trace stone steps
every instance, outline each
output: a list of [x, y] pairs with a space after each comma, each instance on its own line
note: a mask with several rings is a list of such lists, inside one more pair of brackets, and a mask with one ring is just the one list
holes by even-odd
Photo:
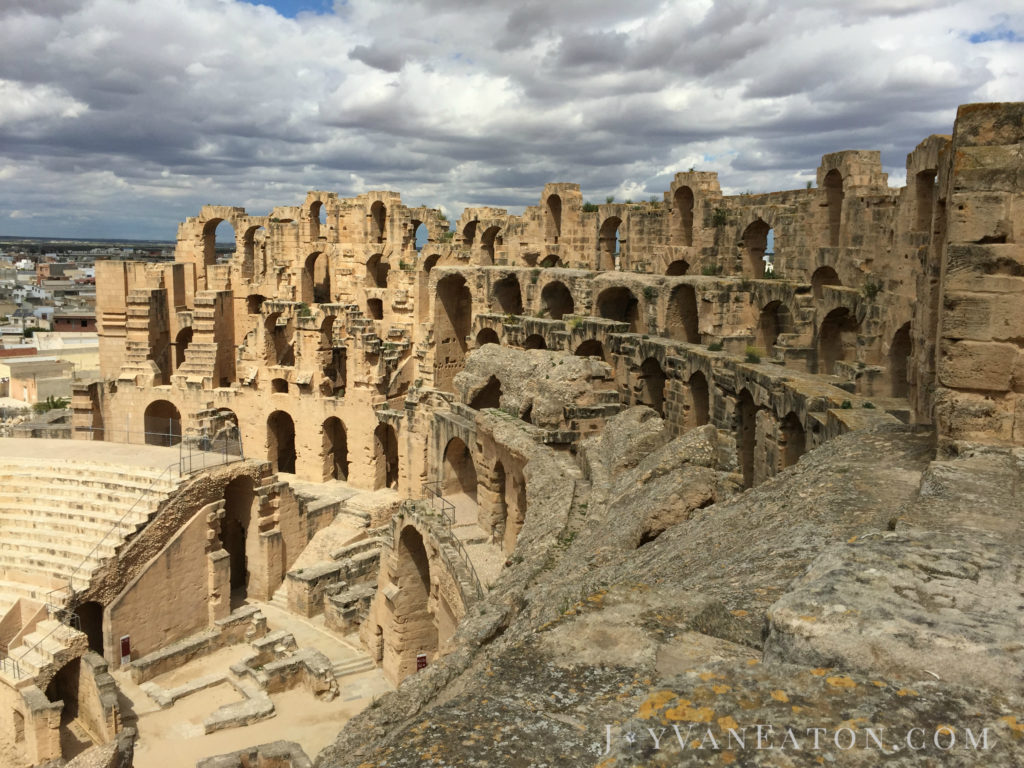
[[333, 663], [333, 671], [336, 678], [340, 678], [368, 671], [373, 670], [376, 666], [368, 656], [361, 656], [357, 658], [339, 661]]

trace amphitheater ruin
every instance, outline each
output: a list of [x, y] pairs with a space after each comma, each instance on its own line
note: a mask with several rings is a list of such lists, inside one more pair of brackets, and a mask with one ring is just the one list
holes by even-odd
[[[75, 388], [73, 441], [0, 441], [0, 762], [13, 768], [100, 754], [112, 765], [135, 765], [306, 766], [358, 710], [444, 667], [450, 654], [469, 653], [461, 626], [521, 574], [523, 546], [569, 549], [572, 540], [545, 527], [544, 515], [586, 512], [598, 442], [611, 421], [638, 412], [671, 440], [710, 435], [718, 490], [687, 507], [685, 487], [673, 498], [680, 509], [621, 526], [636, 550], [725, 498], [768, 483], [832, 440], [902, 426], [931, 440], [931, 459], [949, 458], [977, 445], [1013, 452], [1024, 443], [1024, 253], [1015, 238], [1024, 228], [1024, 103], [961, 106], [952, 136], [930, 135], [906, 156], [906, 187], [890, 188], [877, 151], [839, 151], [822, 157], [815, 186], [789, 191], [723, 196], [716, 172], [682, 171], [657, 202], [588, 204], [577, 184], [549, 183], [521, 216], [491, 207], [467, 208], [453, 226], [438, 209], [407, 206], [396, 192], [369, 192], [350, 199], [320, 190], [260, 217], [235, 207], [206, 206], [179, 226], [174, 263], [100, 262], [96, 269], [102, 379]], [[300, 724], [322, 710], [321, 732], [304, 740]], [[218, 252], [216, 231], [233, 228], [234, 252]]]

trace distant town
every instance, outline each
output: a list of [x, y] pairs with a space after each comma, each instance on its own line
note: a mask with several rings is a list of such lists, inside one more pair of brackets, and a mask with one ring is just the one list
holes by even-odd
[[165, 242], [0, 237], [0, 424], [0, 433], [7, 435], [57, 431], [69, 428], [72, 381], [99, 376], [99, 353], [96, 310], [95, 261], [109, 260], [156, 261], [173, 259], [174, 243]]

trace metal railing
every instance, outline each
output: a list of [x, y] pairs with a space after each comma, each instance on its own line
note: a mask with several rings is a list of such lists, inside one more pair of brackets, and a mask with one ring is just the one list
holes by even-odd
[[0, 656], [0, 671], [3, 671], [6, 675], [17, 679], [21, 679], [21, 674], [20, 663], [16, 660], [6, 655]]
[[238, 426], [222, 430], [211, 436], [205, 432], [182, 435], [174, 431], [162, 432], [122, 430], [114, 430], [107, 428], [75, 428], [75, 432], [85, 432], [98, 435], [100, 440], [117, 443], [140, 444], [179, 448], [179, 472], [183, 475], [194, 473], [210, 467], [219, 466], [245, 458]]

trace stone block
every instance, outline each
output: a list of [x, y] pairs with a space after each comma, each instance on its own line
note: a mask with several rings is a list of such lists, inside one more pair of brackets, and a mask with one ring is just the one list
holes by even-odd
[[960, 389], [1004, 392], [1011, 390], [1011, 382], [1018, 351], [1017, 345], [1004, 343], [971, 341], [941, 342], [937, 369], [939, 380], [944, 386]]

